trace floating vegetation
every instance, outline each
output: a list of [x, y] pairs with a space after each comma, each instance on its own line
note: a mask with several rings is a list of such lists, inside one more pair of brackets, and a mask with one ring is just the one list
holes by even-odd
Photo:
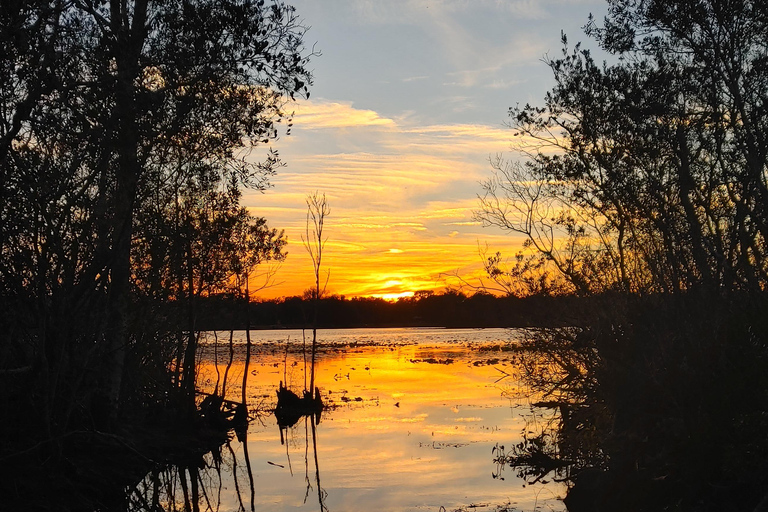
[[443, 506], [440, 507], [439, 512], [472, 512], [480, 510], [484, 512], [519, 512], [519, 510], [513, 506], [513, 503], [508, 501], [507, 503], [493, 505], [488, 503], [474, 503], [454, 509], [447, 509]]
[[440, 364], [444, 364], [446, 365], [455, 363], [453, 358], [438, 359], [440, 358], [429, 357], [431, 358], [417, 359], [409, 359], [410, 363], [417, 363]]

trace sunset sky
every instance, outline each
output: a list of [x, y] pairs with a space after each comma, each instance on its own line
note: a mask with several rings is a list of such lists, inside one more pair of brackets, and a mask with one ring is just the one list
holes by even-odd
[[478, 246], [513, 254], [520, 246], [521, 239], [473, 223], [472, 210], [477, 208], [481, 181], [490, 176], [489, 158], [501, 153], [511, 158], [518, 158], [511, 148], [512, 130], [505, 126], [508, 108], [518, 103], [540, 104], [553, 79], [542, 59], [559, 54], [561, 29], [575, 42], [586, 39], [581, 30], [590, 12], [601, 18], [606, 9], [603, 0], [295, 0], [290, 2], [310, 28], [305, 41], [323, 54], [310, 63], [316, 77], [310, 99], [297, 102], [291, 136], [282, 136], [275, 145], [286, 165], [272, 181], [273, 187], [264, 193], [245, 191], [244, 202], [254, 214], [266, 217], [272, 227], [287, 230], [289, 256], [275, 274], [274, 285], [257, 293], [262, 299], [297, 294], [313, 285], [312, 264], [300, 240], [305, 227], [306, 195], [317, 191], [326, 195], [331, 209], [324, 231], [328, 239], [322, 267], [330, 272], [327, 291], [348, 296], [390, 296], [425, 289], [444, 290], [447, 275], [457, 274], [469, 278], [482, 268]]

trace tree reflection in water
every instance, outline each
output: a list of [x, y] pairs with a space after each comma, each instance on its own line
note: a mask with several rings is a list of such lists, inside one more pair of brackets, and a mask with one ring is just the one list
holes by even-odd
[[554, 329], [530, 329], [515, 358], [520, 379], [525, 385], [520, 391], [531, 399], [531, 413], [527, 416], [522, 441], [508, 448], [498, 445], [494, 448], [494, 459], [499, 470], [493, 474], [496, 479], [505, 465], [515, 467], [520, 477], [531, 483], [538, 483], [548, 476], [556, 481], [569, 481], [572, 475], [586, 468], [603, 468], [607, 461], [599, 443], [601, 437], [610, 427], [610, 412], [598, 391], [600, 369], [602, 361], [597, 351], [583, 343], [584, 332], [570, 328]]
[[[222, 491], [226, 481], [233, 481], [238, 504], [238, 511], [255, 510], [254, 504], [255, 488], [248, 453], [246, 433], [238, 433], [236, 442], [242, 446], [246, 475], [243, 475], [242, 464], [231, 439], [214, 451], [208, 453], [199, 458], [171, 464], [155, 469], [133, 488], [127, 491], [127, 502], [126, 511], [131, 512], [174, 512], [178, 511], [197, 512], [201, 510], [219, 511], [222, 503]], [[247, 509], [243, 500], [244, 478], [248, 478], [250, 501]]]
[[[241, 430], [216, 450], [197, 457], [192, 457], [156, 468], [145, 476], [138, 484], [126, 491], [127, 503], [125, 508], [127, 512], [172, 512], [227, 511], [233, 510], [232, 497], [223, 495], [223, 489], [234, 486], [235, 507], [238, 512], [255, 511], [255, 482], [248, 449], [247, 430]], [[317, 428], [319, 415], [302, 416], [304, 427], [304, 459], [306, 488], [304, 503], [308, 500], [311, 493], [316, 493], [320, 511], [327, 512], [326, 500], [327, 492], [322, 488], [317, 447]], [[285, 444], [289, 471], [293, 477], [293, 470], [288, 452], [289, 437], [293, 436], [299, 421], [291, 425], [279, 425], [281, 444]], [[310, 475], [310, 439], [314, 466], [314, 480]]]
[[[765, 485], [768, 474], [768, 402], [766, 398], [765, 345], [748, 331], [762, 309], [745, 304], [726, 322], [714, 325], [712, 307], [684, 309], [684, 305], [629, 308], [628, 320], [620, 325], [614, 317], [599, 318], [584, 328], [531, 329], [515, 356], [521, 382], [527, 385], [532, 407], [519, 444], [494, 447], [495, 478], [503, 478], [503, 468], [512, 467], [529, 485], [553, 480], [567, 483], [569, 490], [564, 501], [570, 512], [677, 510], [681, 511], [764, 510], [768, 504]], [[680, 318], [686, 319], [687, 333], [679, 326]]]
[[312, 446], [315, 472], [315, 479], [318, 502], [321, 512], [326, 512], [328, 509], [325, 503], [327, 497], [327, 493], [321, 486], [321, 482], [317, 446], [317, 426], [320, 422], [321, 412], [317, 411], [316, 413], [293, 418], [288, 422], [282, 422], [278, 420], [281, 444], [286, 447], [286, 455], [291, 475], [293, 474], [288, 447], [290, 434], [295, 428], [299, 421], [303, 420], [304, 426], [304, 437], [305, 443], [304, 460], [306, 489], [303, 503], [306, 503], [309, 496], [313, 489], [309, 474], [309, 435], [311, 431]]

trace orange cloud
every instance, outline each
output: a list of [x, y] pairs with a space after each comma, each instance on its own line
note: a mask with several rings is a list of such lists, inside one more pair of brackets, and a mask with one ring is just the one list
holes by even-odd
[[345, 128], [367, 126], [380, 126], [393, 125], [394, 121], [379, 116], [375, 111], [370, 110], [354, 109], [350, 103], [305, 101], [297, 104], [293, 116], [294, 123], [306, 130], [312, 130], [330, 128]]
[[468, 276], [481, 270], [478, 242], [489, 242], [494, 248], [519, 247], [521, 240], [482, 228], [472, 218], [480, 188], [479, 182], [490, 174], [489, 157], [507, 149], [512, 132], [502, 127], [471, 125], [414, 126], [342, 103], [307, 102], [299, 107], [295, 119], [295, 136], [279, 141], [278, 148], [288, 166], [273, 179], [274, 187], [265, 193], [245, 193], [244, 202], [254, 214], [266, 217], [272, 227], [285, 228], [289, 241], [288, 258], [275, 277], [276, 285], [261, 292], [263, 298], [299, 294], [314, 282], [312, 265], [301, 241], [305, 228], [307, 194], [317, 191], [326, 194], [332, 211], [325, 224], [325, 234], [328, 238], [323, 263], [323, 272], [330, 271], [327, 291], [350, 296], [363, 295], [393, 296], [423, 289], [441, 290], [446, 284], [445, 275], [460, 272]]

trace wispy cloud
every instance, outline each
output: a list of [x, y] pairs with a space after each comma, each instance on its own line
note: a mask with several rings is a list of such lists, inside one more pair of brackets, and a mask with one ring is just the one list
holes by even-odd
[[289, 241], [289, 256], [277, 277], [282, 284], [264, 292], [264, 297], [299, 293], [313, 282], [312, 265], [300, 241], [304, 231], [306, 195], [315, 191], [326, 193], [332, 210], [326, 224], [327, 244], [323, 267], [330, 270], [329, 291], [351, 295], [394, 293], [443, 287], [445, 275], [457, 271], [467, 276], [481, 271], [478, 242], [514, 254], [523, 240], [497, 229], [483, 228], [472, 218], [481, 182], [490, 175], [489, 158], [498, 154], [521, 159], [510, 147], [533, 148], [541, 141], [516, 136], [502, 124], [509, 106], [518, 103], [540, 103], [552, 77], [541, 58], [560, 49], [560, 29], [564, 29], [574, 41], [590, 10], [600, 17], [606, 8], [602, 0], [296, 0], [292, 2], [311, 28], [307, 41], [317, 42], [324, 55], [311, 64], [317, 68], [312, 100], [296, 104], [293, 133], [275, 144], [286, 165], [273, 180], [274, 187], [263, 194], [246, 192], [244, 201], [256, 215], [264, 215], [274, 227], [285, 228]]
[[[323, 267], [330, 270], [329, 291], [349, 295], [375, 295], [410, 292], [421, 289], [439, 289], [445, 286], [445, 276], [460, 269], [469, 274], [479, 271], [478, 240], [491, 240], [499, 246], [519, 245], [520, 241], [498, 233], [484, 231], [472, 218], [480, 180], [488, 174], [488, 156], [507, 149], [512, 135], [508, 128], [474, 124], [417, 126], [388, 119], [383, 123], [366, 121], [384, 119], [375, 112], [356, 109], [349, 104], [317, 102], [300, 106], [297, 111], [314, 113], [303, 118], [297, 116], [296, 141], [291, 137], [282, 141], [279, 147], [289, 166], [274, 179], [274, 188], [264, 194], [249, 193], [243, 198], [255, 214], [266, 216], [272, 226], [285, 229], [289, 239], [289, 256], [277, 278], [283, 284], [262, 292], [265, 297], [299, 293], [312, 283], [312, 266], [301, 243], [305, 220], [305, 196], [315, 190], [326, 194], [332, 210], [324, 226], [328, 241]], [[302, 140], [310, 132], [326, 141], [325, 152], [316, 152]], [[352, 126], [358, 145], [368, 151], [346, 152], [341, 150]]]
[[423, 75], [419, 76], [417, 76], [407, 77], [400, 80], [403, 82], [411, 82], [425, 80], [429, 78], [429, 76]]
[[392, 125], [395, 121], [381, 117], [375, 111], [352, 108], [351, 103], [327, 102], [306, 102], [298, 104], [294, 114], [294, 123], [300, 124], [303, 129], [310, 130], [326, 128], [347, 128], [369, 126], [383, 126]]

